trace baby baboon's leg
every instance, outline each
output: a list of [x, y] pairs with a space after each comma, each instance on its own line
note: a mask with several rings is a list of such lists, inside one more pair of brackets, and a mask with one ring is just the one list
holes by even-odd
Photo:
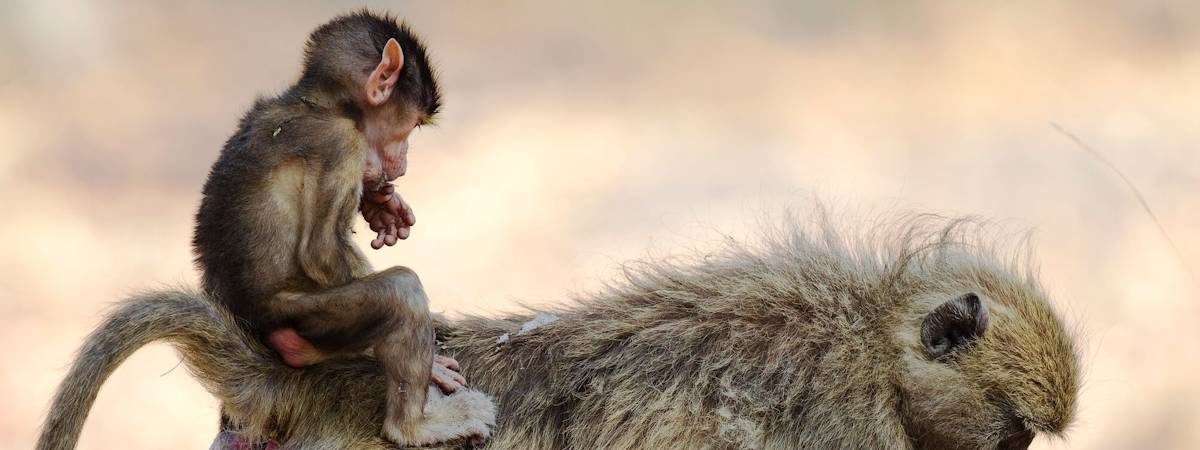
[[426, 399], [427, 389], [430, 383], [433, 357], [434, 337], [432, 322], [429, 316], [423, 291], [416, 289], [420, 295], [410, 297], [410, 302], [421, 304], [423, 313], [420, 317], [407, 319], [404, 326], [398, 328], [384, 338], [374, 349], [376, 356], [382, 361], [393, 361], [385, 366], [388, 382], [388, 419], [385, 423], [385, 430], [390, 436], [401, 436], [405, 443], [424, 444], [433, 442], [418, 442], [418, 434]]
[[427, 444], [465, 436], [460, 435], [434, 436], [422, 428], [423, 409], [431, 377], [434, 333], [425, 293], [415, 273], [407, 268], [395, 267], [341, 286], [314, 293], [281, 293], [267, 306], [275, 321], [291, 328], [325, 355], [356, 353], [372, 347], [388, 377], [388, 413], [385, 432], [400, 444]]

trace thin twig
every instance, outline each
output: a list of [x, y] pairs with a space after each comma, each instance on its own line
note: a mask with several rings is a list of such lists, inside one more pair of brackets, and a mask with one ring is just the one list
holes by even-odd
[[182, 363], [182, 359], [180, 359], [177, 363], [177, 364], [167, 371], [161, 374], [160, 377], [165, 376], [169, 374], [179, 367]]
[[1091, 147], [1076, 135], [1068, 131], [1057, 123], [1049, 122], [1052, 127], [1072, 141], [1082, 150], [1107, 167], [1119, 177], [1134, 195], [1145, 212], [1157, 227], [1163, 239], [1167, 242], [1183, 269], [1189, 276], [1194, 286], [1200, 289], [1200, 279], [1189, 265], [1182, 252], [1168, 233], [1163, 224], [1152, 210], [1141, 192], [1131, 180], [1111, 162], [1096, 150]]

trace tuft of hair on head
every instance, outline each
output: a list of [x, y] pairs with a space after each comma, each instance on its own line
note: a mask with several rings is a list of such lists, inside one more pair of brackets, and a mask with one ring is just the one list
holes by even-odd
[[323, 91], [335, 97], [339, 103], [353, 102], [346, 93], [356, 92], [362, 81], [379, 62], [386, 44], [392, 38], [400, 45], [404, 60], [400, 80], [389, 101], [416, 105], [428, 117], [433, 117], [441, 107], [441, 96], [425, 46], [409, 27], [390, 14], [378, 14], [366, 9], [339, 16], [320, 26], [309, 35], [304, 54], [304, 67], [298, 86], [309, 89]]

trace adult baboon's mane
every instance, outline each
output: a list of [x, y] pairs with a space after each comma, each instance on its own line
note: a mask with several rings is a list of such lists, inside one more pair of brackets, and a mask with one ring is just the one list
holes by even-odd
[[[896, 219], [879, 219], [854, 229], [838, 224], [829, 212], [819, 207], [808, 221], [789, 211], [781, 220], [770, 220], [747, 240], [726, 236], [715, 249], [661, 258], [650, 258], [622, 264], [621, 276], [598, 291], [577, 299], [578, 303], [596, 307], [614, 303], [621, 307], [661, 302], [693, 301], [699, 299], [715, 304], [729, 302], [731, 307], [748, 307], [756, 301], [769, 310], [811, 306], [812, 302], [828, 298], [831, 286], [880, 300], [884, 308], [914, 291], [935, 288], [941, 282], [960, 284], [963, 279], [976, 279], [983, 274], [1000, 274], [1008, 281], [1031, 287], [1038, 285], [1028, 231], [1008, 238], [995, 223], [975, 216], [959, 217], [934, 214], [905, 214]], [[568, 302], [557, 309], [565, 313], [577, 307]], [[757, 308], [742, 313], [754, 313]]]

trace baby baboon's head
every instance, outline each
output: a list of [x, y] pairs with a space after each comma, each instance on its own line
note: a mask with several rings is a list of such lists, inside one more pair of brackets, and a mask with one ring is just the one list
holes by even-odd
[[997, 449], [1026, 448], [1037, 433], [1060, 434], [1072, 421], [1078, 387], [1078, 362], [1073, 342], [1032, 277], [1014, 280], [1011, 268], [1002, 270], [983, 260], [965, 256], [952, 263], [929, 269], [956, 272], [933, 278], [956, 281], [927, 287], [911, 301], [895, 333], [901, 348], [900, 388], [907, 431], [919, 448], [966, 448]]

